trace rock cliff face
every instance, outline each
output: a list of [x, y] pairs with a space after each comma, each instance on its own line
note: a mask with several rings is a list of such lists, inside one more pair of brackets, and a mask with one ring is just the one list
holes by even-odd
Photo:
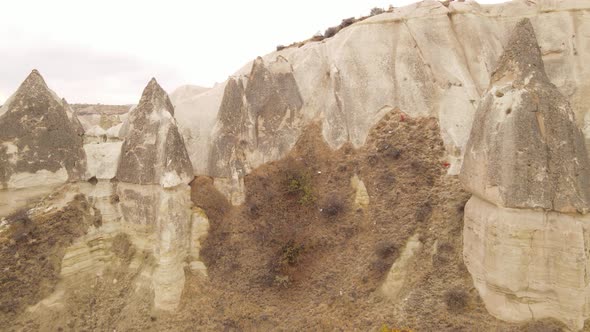
[[83, 177], [86, 167], [86, 157], [82, 147], [83, 143], [80, 124], [67, 104], [57, 97], [55, 93], [49, 89], [42, 77], [37, 70], [33, 70], [17, 90], [2, 107], [0, 111], [0, 188], [20, 188], [44, 185], [59, 184], [69, 181], [76, 181]]
[[589, 208], [589, 189], [590, 169], [582, 132], [576, 125], [574, 114], [567, 100], [549, 80], [545, 72], [540, 50], [530, 21], [526, 19], [518, 23], [491, 79], [490, 86], [483, 96], [476, 114], [467, 147], [460, 177], [465, 188], [473, 194], [465, 209], [464, 248], [465, 262], [489, 311], [500, 318], [515, 321], [548, 317], [559, 319], [573, 328], [580, 329], [590, 313], [587, 308], [590, 291], [586, 272], [589, 263], [587, 230], [590, 225]]
[[252, 168], [281, 157], [285, 152], [290, 150], [300, 134], [300, 127], [297, 123], [301, 120], [300, 110], [302, 106], [302, 100], [290, 66], [286, 59], [279, 57], [276, 61], [266, 64], [262, 58], [258, 58], [253, 65], [247, 81], [240, 78], [230, 78], [226, 84], [218, 115], [218, 120], [212, 135], [213, 139], [208, 158], [210, 175], [219, 178], [216, 183], [226, 184], [227, 193], [233, 203], [239, 204], [242, 200], [240, 192], [243, 188], [243, 178]]
[[[468, 329], [519, 331], [530, 320], [557, 319], [576, 331], [590, 315], [590, 166], [587, 149], [590, 138], [590, 67], [586, 65], [590, 54], [590, 3], [573, 0], [516, 1], [486, 7], [473, 2], [443, 3], [427, 0], [359, 21], [330, 38], [284, 49], [253, 60], [225, 82], [208, 89], [186, 85], [170, 96], [152, 78], [135, 108], [74, 105], [75, 110], [51, 91], [35, 70], [0, 110], [0, 250], [11, 273], [0, 276], [0, 288], [9, 290], [21, 271], [34, 275], [32, 287], [20, 286], [28, 295], [15, 302], [0, 296], [0, 324], [26, 330], [51, 321], [51, 329], [106, 330], [195, 328], [232, 329], [370, 330], [378, 318], [427, 330]], [[463, 210], [467, 198], [454, 175], [459, 174], [464, 188], [473, 195]], [[31, 272], [40, 270], [51, 273], [40, 277]], [[55, 247], [54, 234], [64, 235]]]
[[[587, 122], [587, 108], [590, 85], [585, 79], [590, 73], [585, 63], [590, 43], [588, 25], [583, 23], [590, 7], [585, 1], [516, 1], [495, 5], [480, 5], [474, 2], [451, 2], [447, 8], [438, 1], [428, 0], [397, 9], [392, 12], [374, 16], [345, 28], [334, 37], [269, 54], [262, 59], [265, 64], [281, 60], [292, 68], [294, 80], [291, 84], [297, 86], [302, 101], [300, 121], [286, 132], [302, 127], [313, 121], [321, 121], [324, 139], [334, 148], [350, 141], [357, 148], [364, 143], [369, 129], [382, 117], [384, 106], [398, 107], [411, 116], [429, 115], [438, 117], [450, 164], [449, 173], [458, 175], [475, 111], [483, 92], [487, 89], [492, 72], [507, 43], [510, 31], [522, 17], [529, 17], [536, 32], [541, 54], [549, 79], [570, 102], [580, 128]], [[252, 79], [252, 72], [262, 61], [256, 60], [238, 71], [230, 80], [190, 99], [185, 97], [176, 117], [192, 121], [180, 121], [181, 132], [185, 136], [195, 173], [216, 176], [216, 163], [229, 164], [230, 155], [222, 155], [222, 160], [204, 163], [200, 156], [209, 155], [215, 146], [204, 142], [223, 140], [226, 134], [223, 130], [211, 131], [201, 127], [202, 122], [211, 123], [211, 114], [219, 114], [217, 128], [222, 127], [222, 94], [229, 81], [241, 80], [246, 89]], [[260, 150], [265, 162], [285, 155], [291, 147], [287, 144], [271, 156]]]

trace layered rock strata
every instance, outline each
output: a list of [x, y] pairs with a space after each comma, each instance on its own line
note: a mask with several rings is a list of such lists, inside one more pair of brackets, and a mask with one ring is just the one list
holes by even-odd
[[545, 71], [542, 55], [533, 27], [527, 18], [517, 24], [492, 76], [490, 86], [484, 93], [475, 116], [460, 176], [463, 186], [474, 195], [466, 205], [464, 221], [464, 260], [488, 311], [499, 318], [510, 321], [534, 320], [548, 317], [558, 319], [573, 329], [582, 329], [585, 319], [590, 316], [590, 287], [587, 272], [590, 262], [589, 250], [590, 204], [590, 167], [582, 132], [576, 125], [575, 116], [568, 101], [550, 81]]

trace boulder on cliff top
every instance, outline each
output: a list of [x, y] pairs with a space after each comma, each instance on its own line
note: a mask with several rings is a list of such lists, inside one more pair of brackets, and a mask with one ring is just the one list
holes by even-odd
[[80, 131], [81, 127], [68, 114], [68, 109], [59, 97], [48, 87], [43, 78], [37, 70], [33, 70], [16, 91], [3, 106], [0, 112], [0, 188], [15, 188], [62, 183], [66, 181], [74, 181], [80, 179], [85, 171], [86, 159], [83, 147], [83, 139]]
[[128, 128], [117, 171], [117, 179], [124, 182], [139, 184], [159, 184], [165, 187], [173, 187], [182, 183], [188, 184], [193, 177], [191, 163], [183, 139], [179, 133], [174, 114], [174, 108], [167, 94], [160, 86], [155, 79], [152, 79], [145, 88], [138, 105], [130, 114], [128, 120]]
[[515, 208], [538, 208], [563, 212], [588, 212], [590, 208], [589, 163], [582, 132], [578, 129], [569, 102], [550, 81], [546, 74], [541, 54], [532, 25], [528, 19], [523, 19], [517, 25], [500, 60], [477, 110], [467, 145], [460, 177], [466, 189], [477, 196], [501, 206]]

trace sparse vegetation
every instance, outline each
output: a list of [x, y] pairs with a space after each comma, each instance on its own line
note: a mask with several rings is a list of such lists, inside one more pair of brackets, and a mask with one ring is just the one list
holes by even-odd
[[338, 26], [333, 26], [335, 27], [330, 27], [325, 30], [324, 35], [325, 38], [330, 38], [334, 36], [339, 30]]
[[381, 14], [385, 12], [385, 10], [381, 8], [377, 7], [374, 7], [370, 12], [370, 16], [373, 16]]
[[386, 241], [382, 242], [380, 242], [376, 247], [376, 252], [378, 256], [382, 259], [387, 259], [393, 257], [397, 257], [398, 253], [398, 249], [396, 245], [392, 242]]
[[469, 296], [467, 292], [461, 289], [453, 289], [446, 292], [444, 296], [445, 302], [449, 311], [455, 312], [459, 312], [465, 309], [468, 305]]
[[432, 207], [431, 203], [428, 201], [421, 204], [416, 212], [415, 217], [417, 222], [423, 222], [427, 221], [430, 217], [432, 213]]
[[286, 288], [288, 287], [291, 281], [291, 279], [289, 276], [285, 275], [276, 275], [274, 279], [274, 284], [279, 287]]
[[387, 324], [383, 324], [379, 330], [379, 332], [412, 332], [412, 330], [411, 329], [401, 328], [403, 329], [395, 328], [390, 328]]
[[291, 266], [296, 265], [299, 259], [300, 254], [304, 251], [304, 244], [296, 244], [294, 240], [290, 240], [286, 245], [281, 248], [281, 255], [280, 264], [287, 265]]
[[302, 205], [310, 204], [315, 202], [316, 198], [313, 193], [311, 181], [311, 177], [308, 173], [302, 172], [295, 173], [287, 174], [287, 193], [298, 196], [298, 202]]
[[22, 241], [28, 237], [29, 233], [31, 233], [34, 227], [33, 223], [28, 214], [27, 209], [20, 209], [11, 215], [6, 218], [8, 223], [11, 227], [12, 231], [11, 236], [12, 240], [16, 242]]
[[323, 215], [327, 217], [334, 217], [340, 214], [344, 210], [345, 206], [345, 199], [340, 196], [336, 194], [332, 194], [323, 202], [321, 210]]
[[327, 38], [333, 37], [335, 35], [341, 30], [355, 23], [360, 20], [365, 19], [363, 18], [358, 20], [353, 17], [343, 19], [341, 23], [337, 26], [329, 27], [324, 33], [324, 37]]

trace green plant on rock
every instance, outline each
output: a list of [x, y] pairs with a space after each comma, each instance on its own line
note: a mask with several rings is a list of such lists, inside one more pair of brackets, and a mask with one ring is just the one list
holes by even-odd
[[295, 175], [288, 175], [287, 180], [287, 193], [299, 195], [299, 203], [302, 205], [310, 204], [316, 201], [316, 197], [313, 193], [310, 176], [307, 174], [299, 174]]
[[290, 240], [286, 245], [282, 247], [281, 252], [281, 264], [293, 266], [298, 262], [300, 254], [304, 251], [304, 245], [302, 244], [297, 245], [294, 240]]
[[291, 281], [289, 276], [285, 275], [276, 275], [274, 279], [274, 284], [280, 287], [287, 288], [290, 282]]

